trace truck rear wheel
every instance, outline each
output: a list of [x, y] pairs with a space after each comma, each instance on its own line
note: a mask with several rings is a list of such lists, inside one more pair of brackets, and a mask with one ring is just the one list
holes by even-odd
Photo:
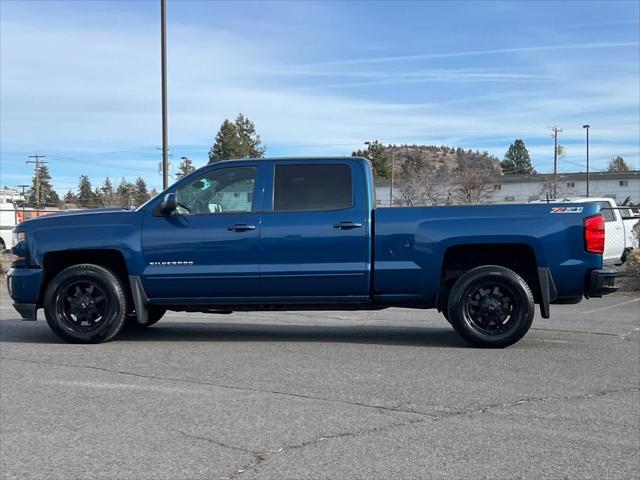
[[534, 315], [534, 302], [532, 292], [524, 279], [510, 269], [498, 266], [481, 266], [468, 271], [457, 280], [448, 298], [448, 317], [453, 327], [466, 341], [475, 346], [493, 348], [502, 348], [512, 345], [522, 338], [530, 328]]
[[73, 343], [99, 343], [109, 341], [122, 329], [127, 315], [126, 295], [118, 278], [109, 270], [101, 266], [90, 264], [80, 264], [68, 268], [57, 274], [46, 288], [44, 299], [44, 307], [46, 319], [50, 327], [60, 338]]

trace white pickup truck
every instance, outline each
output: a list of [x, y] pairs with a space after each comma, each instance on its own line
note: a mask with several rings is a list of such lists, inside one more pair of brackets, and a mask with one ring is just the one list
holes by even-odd
[[605, 247], [603, 255], [603, 260], [615, 260], [620, 264], [624, 263], [629, 252], [634, 248], [638, 247], [638, 240], [633, 231], [633, 227], [640, 221], [640, 217], [635, 217], [636, 208], [628, 207], [619, 207], [614, 200], [610, 198], [578, 197], [570, 197], [562, 200], [563, 202], [582, 203], [597, 203], [601, 206], [603, 215], [605, 219]]
[[[628, 254], [632, 249], [638, 247], [638, 239], [634, 233], [633, 228], [640, 220], [640, 209], [636, 207], [630, 207], [626, 206], [618, 207], [614, 199], [602, 197], [567, 197], [560, 199], [552, 200], [548, 203], [596, 203], [600, 205], [605, 219], [605, 246], [603, 257], [604, 261], [615, 261], [619, 265], [625, 262]], [[547, 201], [541, 200], [537, 200], [529, 203], [547, 203]]]

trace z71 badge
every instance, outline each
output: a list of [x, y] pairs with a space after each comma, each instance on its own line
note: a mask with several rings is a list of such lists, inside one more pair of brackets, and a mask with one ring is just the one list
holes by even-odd
[[569, 214], [576, 213], [582, 213], [583, 211], [583, 207], [553, 207], [550, 213], [558, 213], [560, 214], [565, 213]]

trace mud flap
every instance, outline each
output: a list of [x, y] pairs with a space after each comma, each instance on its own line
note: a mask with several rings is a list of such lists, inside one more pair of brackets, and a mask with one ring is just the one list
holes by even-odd
[[557, 291], [548, 267], [538, 267], [538, 277], [540, 289], [540, 302], [539, 306], [542, 318], [546, 319], [550, 318], [550, 303], [557, 298]]
[[147, 309], [148, 300], [139, 276], [129, 276], [130, 285], [132, 298], [136, 315], [136, 320], [138, 324], [144, 324], [148, 323], [148, 307]]

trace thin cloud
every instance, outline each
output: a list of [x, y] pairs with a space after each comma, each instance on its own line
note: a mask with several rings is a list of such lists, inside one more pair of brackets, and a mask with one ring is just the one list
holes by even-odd
[[421, 54], [351, 59], [304, 64], [301, 66], [327, 66], [390, 62], [415, 60], [449, 58], [517, 53], [565, 50], [594, 49], [640, 46], [640, 42], [605, 42], [601, 43], [574, 44], [521, 47], [481, 50], [475, 50], [459, 52], [452, 52]]

